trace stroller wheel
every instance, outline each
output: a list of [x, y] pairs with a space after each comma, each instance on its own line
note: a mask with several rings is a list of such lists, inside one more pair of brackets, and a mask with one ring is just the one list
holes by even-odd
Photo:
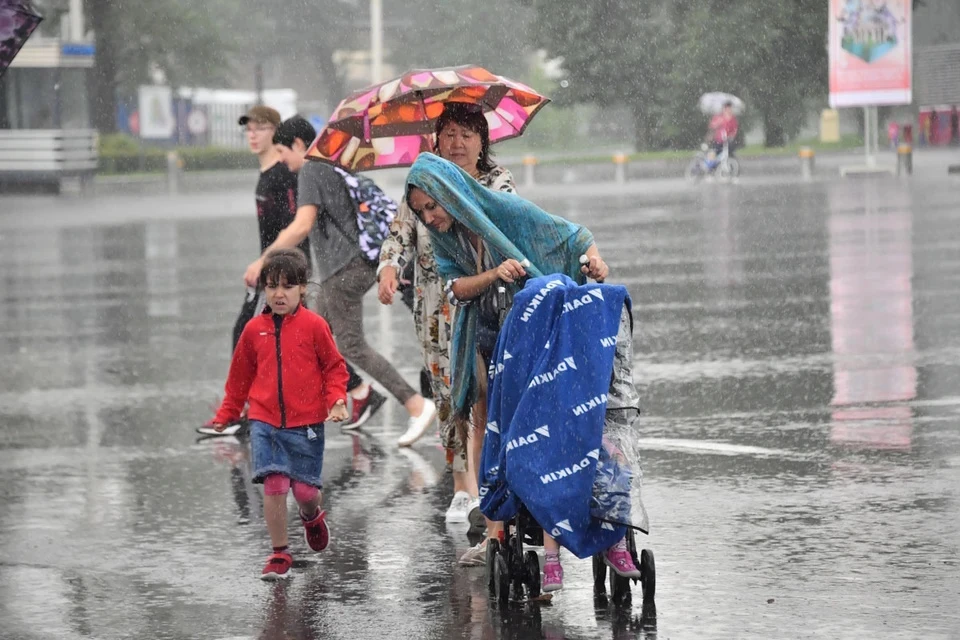
[[601, 554], [595, 554], [592, 558], [594, 586], [594, 595], [599, 596], [606, 596], [606, 587], [607, 567]]
[[526, 569], [528, 574], [527, 579], [527, 585], [530, 599], [538, 598], [541, 594], [541, 576], [539, 559], [536, 552], [531, 550], [525, 553], [525, 561]]
[[640, 556], [640, 561], [639, 568], [641, 572], [641, 576], [640, 580], [643, 592], [643, 603], [653, 602], [655, 596], [656, 584], [656, 573], [654, 557], [652, 550], [648, 549], [642, 549]]
[[632, 598], [630, 583], [630, 579], [619, 575], [614, 570], [609, 570], [610, 593], [610, 597], [614, 605], [619, 606], [627, 606], [631, 604]]
[[486, 559], [486, 574], [488, 586], [488, 591], [491, 596], [494, 596], [496, 592], [495, 581], [495, 565], [496, 559], [499, 555], [500, 545], [498, 540], [492, 539], [487, 540]]
[[506, 560], [501, 554], [497, 554], [494, 559], [493, 571], [494, 577], [495, 591], [494, 595], [497, 602], [502, 605], [506, 605], [509, 599], [510, 585], [510, 575]]

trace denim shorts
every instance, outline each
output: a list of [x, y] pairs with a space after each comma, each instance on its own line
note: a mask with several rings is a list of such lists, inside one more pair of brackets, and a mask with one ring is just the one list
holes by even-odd
[[[281, 474], [295, 481], [322, 488], [321, 478], [324, 448], [324, 427], [322, 423], [309, 426], [290, 428], [277, 428], [263, 422], [252, 420], [250, 424], [250, 434], [253, 458], [253, 482], [262, 483], [269, 474]], [[310, 438], [310, 433], [315, 434], [314, 438]]]

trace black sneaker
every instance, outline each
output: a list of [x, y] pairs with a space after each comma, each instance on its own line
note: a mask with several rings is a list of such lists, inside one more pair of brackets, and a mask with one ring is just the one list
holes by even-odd
[[421, 396], [427, 399], [433, 399], [432, 378], [429, 372], [426, 368], [422, 368], [420, 374], [420, 386]]
[[375, 414], [384, 403], [386, 398], [371, 387], [369, 392], [366, 398], [360, 400], [356, 399], [352, 399], [353, 406], [351, 419], [347, 422], [342, 423], [340, 427], [342, 431], [356, 430], [360, 427]]

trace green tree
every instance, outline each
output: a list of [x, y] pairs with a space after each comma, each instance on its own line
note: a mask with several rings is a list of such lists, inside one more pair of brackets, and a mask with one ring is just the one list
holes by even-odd
[[391, 62], [402, 72], [410, 68], [428, 68], [469, 64], [478, 64], [497, 74], [520, 77], [526, 74], [533, 44], [530, 35], [534, 13], [531, 8], [520, 5], [514, 0], [408, 0], [401, 3], [385, 3], [385, 21], [395, 27], [389, 31], [387, 45]]
[[658, 146], [687, 146], [704, 134], [704, 116], [697, 111], [698, 96], [707, 91], [725, 91], [739, 95], [762, 120], [767, 144], [777, 146], [799, 130], [806, 114], [808, 98], [826, 94], [826, 3], [821, 0], [757, 0], [737, 3], [726, 0], [599, 0], [588, 4], [573, 0], [532, 0], [538, 14], [536, 41], [553, 56], [562, 56], [570, 87], [565, 96], [569, 101], [627, 105], [633, 110], [639, 148]]
[[671, 8], [671, 21], [675, 26], [675, 64], [670, 75], [665, 79], [670, 96], [669, 101], [676, 119], [675, 140], [680, 144], [689, 145], [703, 129], [704, 117], [695, 111], [699, 95], [709, 91], [723, 91], [738, 95], [748, 103], [748, 114], [762, 121], [766, 146], [779, 146], [798, 133], [804, 122], [812, 100], [823, 100], [826, 95], [826, 36], [827, 24], [826, 3], [815, 0], [756, 0], [750, 3], [729, 3], [722, 0], [675, 0]]
[[213, 0], [202, 4], [188, 0], [153, 0], [146, 2], [119, 0], [86, 0], [85, 5], [89, 26], [95, 31], [97, 48], [91, 95], [91, 102], [94, 126], [104, 133], [116, 131], [115, 122], [118, 90], [132, 93], [137, 85], [148, 82], [152, 67], [160, 68], [172, 85], [178, 86], [223, 80], [228, 70], [230, 53], [238, 44], [218, 24], [216, 10], [230, 5], [223, 0]]
[[[276, 36], [264, 42], [265, 52], [284, 58], [287, 63], [295, 67], [301, 65], [314, 68], [320, 74], [322, 92], [329, 103], [335, 105], [348, 93], [344, 67], [334, 58], [337, 51], [363, 50], [369, 48], [370, 36], [369, 2], [365, 0], [280, 0], [271, 6], [272, 18], [276, 24]], [[264, 6], [259, 0], [243, 0], [249, 3]]]
[[554, 96], [559, 105], [593, 102], [601, 106], [627, 106], [632, 110], [636, 127], [636, 146], [641, 149], [662, 145], [661, 129], [666, 115], [663, 80], [669, 73], [671, 62], [669, 54], [672, 28], [662, 3], [649, 0], [597, 0], [590, 2], [575, 0], [532, 0], [529, 4], [536, 10], [533, 39], [536, 45], [544, 48], [551, 57], [561, 57], [566, 75], [566, 86]]

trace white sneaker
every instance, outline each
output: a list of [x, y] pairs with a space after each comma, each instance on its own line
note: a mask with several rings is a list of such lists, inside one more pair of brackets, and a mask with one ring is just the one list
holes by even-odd
[[425, 399], [423, 409], [420, 416], [410, 418], [408, 422], [408, 429], [397, 441], [398, 445], [402, 447], [409, 447], [422, 437], [427, 431], [435, 419], [437, 414], [436, 405], [432, 400]]
[[458, 562], [459, 566], [472, 567], [486, 566], [486, 561], [487, 539], [484, 540], [466, 551], [461, 557]]
[[468, 507], [471, 501], [469, 494], [463, 491], [458, 491], [455, 494], [446, 513], [445, 520], [448, 523], [466, 523], [469, 512]]

